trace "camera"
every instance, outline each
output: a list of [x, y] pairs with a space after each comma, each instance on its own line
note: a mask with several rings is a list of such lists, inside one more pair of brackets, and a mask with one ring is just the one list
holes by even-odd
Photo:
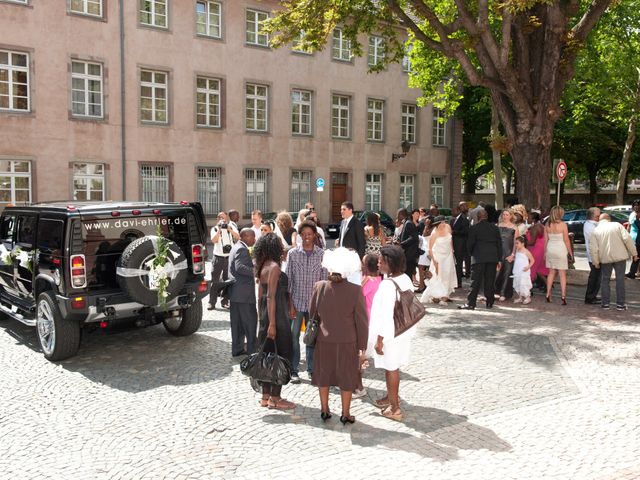
[[226, 229], [228, 228], [228, 224], [223, 222], [218, 225], [220, 229]]
[[223, 245], [222, 248], [224, 254], [227, 254], [231, 252], [232, 246], [230, 245]]

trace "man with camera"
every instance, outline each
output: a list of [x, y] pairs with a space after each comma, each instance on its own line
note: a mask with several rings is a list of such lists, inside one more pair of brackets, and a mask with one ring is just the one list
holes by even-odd
[[[228, 261], [230, 253], [234, 243], [239, 239], [239, 234], [237, 229], [232, 222], [230, 223], [225, 212], [220, 212], [217, 217], [218, 223], [211, 230], [211, 240], [214, 246], [213, 251], [214, 256], [208, 310], [213, 310], [217, 302], [218, 293], [220, 288], [219, 284], [228, 279]], [[229, 300], [226, 294], [222, 298], [221, 304], [223, 308], [229, 308]]]

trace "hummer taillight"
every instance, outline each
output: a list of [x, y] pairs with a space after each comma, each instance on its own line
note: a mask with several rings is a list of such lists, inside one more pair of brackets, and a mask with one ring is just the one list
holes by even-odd
[[86, 270], [85, 255], [72, 255], [70, 261], [71, 285], [75, 288], [81, 288], [85, 287], [87, 282], [86, 275]]
[[203, 245], [199, 244], [196, 244], [191, 246], [192, 262], [192, 270], [194, 274], [202, 274], [205, 270], [205, 251]]

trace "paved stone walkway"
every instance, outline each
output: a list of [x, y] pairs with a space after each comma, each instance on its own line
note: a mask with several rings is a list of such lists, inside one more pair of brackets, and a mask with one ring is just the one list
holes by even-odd
[[[160, 326], [116, 333], [95, 332], [85, 336], [79, 355], [58, 365], [45, 361], [38, 349], [35, 331], [9, 320], [0, 319], [0, 477], [9, 479], [310, 478], [564, 479], [640, 479], [640, 311], [638, 307], [640, 281], [629, 281], [632, 308], [624, 314], [585, 306], [574, 300], [569, 307], [545, 303], [540, 295], [526, 309], [503, 303], [493, 310], [459, 311], [453, 305], [431, 308], [412, 346], [412, 364], [402, 373], [401, 392], [406, 420], [399, 424], [381, 417], [368, 399], [354, 401], [352, 411], [358, 422], [343, 428], [336, 415], [325, 425], [320, 419], [318, 392], [307, 383], [285, 386], [283, 394], [299, 405], [292, 414], [259, 408], [258, 399], [230, 356], [228, 311], [207, 312], [201, 332], [189, 338], [172, 338]], [[365, 383], [372, 398], [384, 395], [384, 375], [373, 368], [366, 371]], [[331, 409], [340, 412], [339, 395], [331, 394]], [[569, 297], [579, 298], [581, 291], [574, 289]]]

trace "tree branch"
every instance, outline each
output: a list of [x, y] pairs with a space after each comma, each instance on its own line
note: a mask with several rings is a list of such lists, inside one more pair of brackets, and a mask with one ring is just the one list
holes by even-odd
[[441, 53], [445, 54], [445, 50], [443, 44], [434, 40], [426, 35], [414, 21], [411, 17], [409, 17], [400, 5], [394, 0], [389, 0], [388, 3], [390, 10], [400, 18], [407, 28], [409, 28], [416, 36], [419, 40], [431, 49]]
[[512, 14], [510, 10], [506, 8], [503, 8], [502, 11], [503, 22], [502, 27], [502, 42], [500, 48], [500, 62], [503, 64], [507, 64], [509, 59], [510, 47], [511, 43], [512, 27]]
[[571, 33], [573, 39], [581, 43], [585, 41], [588, 35], [612, 2], [612, 0], [593, 0], [591, 4], [579, 22], [572, 28]]

